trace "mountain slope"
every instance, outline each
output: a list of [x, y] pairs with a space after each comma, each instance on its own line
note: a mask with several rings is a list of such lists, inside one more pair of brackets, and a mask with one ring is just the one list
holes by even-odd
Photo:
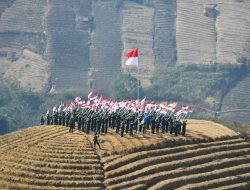
[[[99, 91], [106, 91], [114, 73], [118, 73], [122, 70], [127, 71], [137, 77], [136, 70], [124, 66], [125, 59], [124, 54], [134, 48], [139, 48], [140, 66], [141, 71], [138, 76], [144, 88], [151, 85], [150, 78], [155, 68], [165, 67], [170, 64], [186, 64], [190, 63], [201, 64], [212, 64], [217, 63], [221, 64], [236, 63], [242, 58], [249, 58], [250, 2], [245, 0], [231, 0], [227, 1], [215, 0], [188, 0], [184, 1], [178, 0], [173, 0], [162, 2], [156, 0], [148, 1], [133, 1], [125, 0], [121, 1], [105, 0], [96, 1], [86, 0], [64, 1], [53, 0], [49, 1], [43, 0], [35, 0], [32, 4], [27, 0], [2, 0], [0, 4], [0, 61], [1, 75], [8, 78], [12, 78], [20, 82], [20, 85], [34, 91], [55, 93], [70, 87], [84, 87]], [[30, 69], [26, 68], [23, 63], [33, 66], [34, 75], [29, 75]], [[28, 50], [39, 59], [25, 56]], [[44, 80], [39, 83], [41, 76]], [[12, 68], [17, 67], [18, 71]]]

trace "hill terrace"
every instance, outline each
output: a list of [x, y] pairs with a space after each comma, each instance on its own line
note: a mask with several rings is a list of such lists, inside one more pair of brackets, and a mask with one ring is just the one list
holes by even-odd
[[76, 130], [73, 134], [69, 133], [67, 127], [51, 125], [52, 126], [38, 126], [32, 127], [8, 134], [0, 137], [0, 189], [7, 189], [125, 189], [206, 189], [210, 188], [217, 189], [248, 189], [250, 186], [250, 144], [243, 139], [235, 132], [221, 125], [212, 122], [196, 120], [188, 120], [187, 131], [186, 137], [177, 137], [166, 134], [140, 134], [133, 137], [126, 135], [122, 138], [111, 129], [109, 129], [108, 134], [100, 136], [101, 149], [93, 149], [92, 140], [92, 134], [86, 135], [86, 134]]

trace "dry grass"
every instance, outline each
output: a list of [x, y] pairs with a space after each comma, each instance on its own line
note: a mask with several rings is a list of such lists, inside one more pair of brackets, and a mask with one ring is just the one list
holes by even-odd
[[144, 158], [151, 157], [156, 157], [164, 155], [169, 155], [175, 153], [191, 150], [199, 148], [204, 148], [212, 146], [216, 146], [234, 144], [244, 142], [244, 140], [242, 139], [231, 139], [233, 140], [228, 140], [211, 142], [195, 144], [184, 145], [178, 146], [174, 146], [174, 147], [166, 145], [164, 145], [168, 147], [164, 148], [159, 148], [159, 149], [143, 151], [129, 154], [116, 159], [113, 161], [107, 162], [104, 167], [105, 171], [113, 170], [119, 167], [122, 167], [123, 165], [130, 164]]
[[250, 175], [250, 144], [243, 139], [239, 137], [239, 134], [221, 125], [212, 122], [204, 121], [189, 120], [188, 124], [187, 137], [180, 136], [176, 137], [169, 134], [136, 134], [135, 137], [131, 137], [127, 134], [123, 138], [110, 129], [107, 135], [100, 135], [101, 149], [94, 150], [92, 144], [93, 134], [87, 135], [81, 132], [76, 131], [72, 134], [68, 134], [68, 128], [59, 126], [39, 126], [26, 129], [6, 135], [0, 137], [0, 189], [32, 189], [36, 190], [55, 189], [106, 189], [128, 189], [202, 189], [226, 187], [229, 189], [244, 188], [249, 187]]
[[[111, 177], [106, 179], [108, 180], [105, 181], [107, 185], [119, 184], [119, 183], [127, 181], [128, 182], [133, 182], [134, 179], [140, 178], [144, 176], [148, 176], [153, 174], [157, 174], [158, 172], [176, 170], [174, 169], [180, 168], [184, 168], [191, 167], [195, 165], [203, 164], [204, 163], [213, 161], [215, 159], [219, 159], [230, 158], [230, 156], [241, 156], [247, 154], [245, 153], [250, 153], [249, 149], [244, 150], [246, 151], [241, 150], [241, 151], [237, 150], [231, 151], [231, 150], [223, 152], [216, 153], [212, 153], [200, 156], [196, 156], [189, 158], [185, 158], [180, 160], [176, 160], [159, 163], [152, 165], [153, 164], [148, 164], [148, 165], [139, 170], [135, 170], [125, 173], [127, 174], [121, 175], [116, 175], [120, 177]], [[139, 182], [146, 182], [144, 178]], [[246, 158], [249, 159], [249, 157]]]
[[210, 189], [213, 190], [226, 190], [224, 189], [229, 190], [248, 190], [250, 189], [250, 185], [249, 181], [247, 182], [238, 183], [231, 185], [227, 185], [216, 188]]
[[180, 190], [185, 190], [190, 189], [188, 190], [201, 189], [208, 189], [215, 188], [219, 186], [224, 186], [232, 184], [234, 185], [239, 183], [240, 182], [246, 181], [246, 182], [250, 181], [250, 173], [244, 173], [239, 175], [226, 177], [218, 179], [209, 180], [199, 183], [189, 184], [180, 188], [177, 189]]
[[[149, 190], [164, 189], [175, 189], [186, 184], [191, 183], [197, 182], [210, 180], [215, 179], [223, 178], [229, 176], [237, 175], [240, 173], [248, 173], [250, 170], [250, 163], [248, 162], [249, 163], [240, 164], [236, 166], [230, 167], [231, 165], [224, 165], [219, 169], [218, 169], [212, 165], [208, 165], [208, 166], [210, 169], [210, 171], [206, 172], [198, 173], [198, 172], [195, 174], [187, 175], [173, 179], [167, 179], [160, 182], [150, 187]], [[212, 169], [217, 169], [215, 170], [211, 170]]]
[[99, 156], [96, 154], [87, 138], [83, 134], [76, 131], [73, 135], [68, 133], [68, 128], [56, 126], [41, 126], [39, 127], [30, 128], [19, 132], [10, 134], [5, 137], [0, 137], [5, 143], [1, 143], [0, 168], [0, 189], [64, 189], [68, 188], [85, 189], [103, 189], [104, 187], [103, 183], [104, 175], [102, 167], [100, 163]]
[[[102, 158], [108, 156], [120, 154], [122, 155], [143, 150], [154, 149], [160, 146], [165, 146], [166, 143], [170, 145], [181, 144], [186, 144], [194, 142], [201, 142], [207, 140], [214, 140], [224, 138], [238, 137], [239, 134], [229, 129], [224, 126], [210, 121], [198, 120], [188, 120], [187, 129], [187, 133], [186, 137], [180, 136], [176, 137], [168, 133], [164, 134], [151, 134], [148, 130], [147, 134], [136, 134], [135, 137], [132, 137], [127, 134], [123, 137], [118, 134], [116, 134], [114, 130], [109, 130], [108, 133], [101, 136], [100, 141], [102, 146], [102, 150], [98, 150], [98, 153]], [[87, 135], [90, 141], [92, 141], [92, 135]]]

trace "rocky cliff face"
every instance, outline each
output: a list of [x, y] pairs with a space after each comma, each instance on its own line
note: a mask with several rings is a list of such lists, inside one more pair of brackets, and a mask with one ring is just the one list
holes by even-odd
[[[186, 64], [190, 63], [201, 64], [222, 64], [226, 63], [237, 64], [241, 58], [249, 56], [250, 44], [250, 0], [170, 0], [166, 1], [152, 0], [140, 4], [135, 0], [125, 0], [121, 1], [107, 0], [35, 0], [31, 2], [27, 0], [0, 0], [0, 67], [1, 75], [7, 78], [19, 81], [20, 85], [33, 91], [54, 93], [72, 87], [79, 87], [99, 91], [105, 91], [109, 85], [113, 75], [123, 70], [137, 77], [137, 70], [124, 65], [125, 59], [124, 54], [134, 48], [139, 48], [139, 66], [140, 70], [139, 79], [144, 87], [150, 86], [150, 77], [155, 69], [165, 67], [171, 64]], [[238, 102], [231, 101], [243, 93], [245, 97], [250, 97], [250, 92], [242, 90], [247, 88], [249, 82], [249, 76], [234, 87], [224, 99], [222, 109], [232, 109], [237, 108]]]

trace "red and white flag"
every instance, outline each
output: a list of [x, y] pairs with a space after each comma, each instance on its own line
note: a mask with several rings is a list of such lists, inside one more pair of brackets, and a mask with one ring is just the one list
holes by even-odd
[[98, 98], [98, 95], [97, 94], [93, 94], [93, 92], [90, 92], [88, 95], [88, 99], [90, 100], [94, 100]]
[[64, 101], [63, 106], [63, 108], [67, 107], [67, 103], [68, 102]]
[[133, 65], [138, 66], [138, 49], [137, 48], [127, 53], [126, 55], [128, 58], [128, 60], [124, 63], [127, 65]]
[[80, 102], [82, 98], [81, 96], [77, 96], [76, 98], [75, 96], [75, 101], [78, 102]]
[[177, 102], [174, 102], [170, 103], [167, 107], [168, 110], [172, 112], [174, 112], [176, 110]]

